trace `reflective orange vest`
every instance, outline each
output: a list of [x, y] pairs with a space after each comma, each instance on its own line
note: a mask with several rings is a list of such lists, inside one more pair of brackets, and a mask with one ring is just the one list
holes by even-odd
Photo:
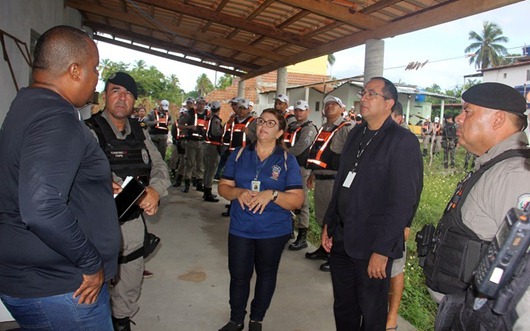
[[322, 126], [320, 129], [317, 136], [310, 149], [309, 155], [309, 159], [307, 161], [307, 168], [312, 169], [318, 169], [337, 170], [337, 165], [332, 167], [331, 163], [334, 153], [330, 149], [331, 142], [334, 135], [339, 129], [347, 125], [351, 125], [351, 122], [347, 121], [343, 121], [339, 126], [335, 126], [331, 131], [324, 131]]
[[222, 136], [217, 137], [212, 135], [211, 129], [212, 127], [211, 126], [212, 118], [215, 118], [213, 117], [220, 118], [216, 115], [212, 115], [206, 119], [205, 124], [206, 131], [205, 140], [206, 143], [219, 146], [223, 144], [222, 140]]
[[240, 147], [244, 147], [251, 141], [247, 141], [246, 130], [250, 123], [256, 119], [252, 116], [248, 116], [242, 123], [237, 123], [233, 122], [231, 126], [230, 135], [230, 139], [229, 150], [232, 151], [236, 149], [234, 148]]

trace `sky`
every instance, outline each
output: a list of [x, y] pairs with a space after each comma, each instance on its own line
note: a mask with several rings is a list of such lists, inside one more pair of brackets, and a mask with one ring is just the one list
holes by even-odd
[[[384, 76], [392, 81], [410, 84], [423, 88], [438, 84], [444, 91], [464, 84], [464, 75], [472, 74], [476, 72], [474, 65], [470, 65], [464, 50], [471, 42], [468, 38], [470, 30], [480, 33], [484, 21], [494, 22], [502, 28], [504, 34], [509, 40], [503, 45], [507, 48], [509, 53], [521, 54], [523, 46], [530, 45], [530, 34], [528, 34], [528, 23], [530, 12], [530, 0], [525, 1], [480, 14], [391, 38], [384, 39], [385, 46], [384, 71]], [[221, 77], [223, 73], [194, 66], [135, 51], [98, 41], [98, 47], [100, 54], [100, 59], [109, 59], [115, 62], [121, 62], [133, 64], [138, 60], [144, 60], [148, 66], [152, 65], [156, 67], [167, 76], [174, 74], [178, 77], [182, 88], [187, 92], [194, 90], [197, 78], [205, 72], [212, 82]], [[329, 74], [339, 79], [363, 74], [365, 46], [359, 46], [334, 53], [336, 61]], [[417, 61], [422, 63], [428, 60], [427, 65], [417, 70], [404, 70], [408, 63]], [[99, 84], [98, 90], [103, 89]]]

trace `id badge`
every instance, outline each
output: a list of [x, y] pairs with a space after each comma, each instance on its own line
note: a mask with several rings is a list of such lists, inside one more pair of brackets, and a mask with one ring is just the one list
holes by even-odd
[[344, 181], [342, 186], [347, 188], [351, 188], [350, 187], [356, 175], [356, 172], [352, 171], [349, 171], [347, 176]]
[[257, 180], [253, 180], [251, 183], [251, 191], [256, 192], [260, 192], [260, 188], [261, 182]]

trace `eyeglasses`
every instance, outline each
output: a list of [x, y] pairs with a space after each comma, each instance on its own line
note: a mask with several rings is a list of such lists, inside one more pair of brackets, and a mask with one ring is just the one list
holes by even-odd
[[364, 90], [359, 91], [358, 94], [360, 98], [366, 97], [367, 100], [371, 100], [375, 98], [376, 96], [380, 96], [387, 100], [388, 98], [382, 94], [380, 94], [372, 90], [369, 90], [367, 91], [363, 89]]
[[265, 125], [266, 127], [271, 128], [272, 128], [278, 124], [275, 120], [265, 120], [262, 118], [257, 118], [256, 120], [256, 124], [259, 126]]

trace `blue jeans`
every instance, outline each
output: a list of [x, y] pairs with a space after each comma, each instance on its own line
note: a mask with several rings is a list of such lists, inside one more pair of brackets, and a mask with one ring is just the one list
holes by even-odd
[[262, 321], [269, 306], [275, 289], [277, 277], [277, 273], [281, 255], [287, 242], [291, 238], [289, 234], [280, 237], [264, 239], [250, 239], [237, 236], [230, 234], [228, 242], [230, 281], [230, 301], [231, 313], [230, 320], [238, 324], [243, 323], [246, 313], [246, 308], [250, 290], [250, 283], [255, 267], [256, 273], [256, 281], [254, 293], [254, 298], [251, 303], [251, 310], [250, 319], [256, 321]]
[[113, 327], [111, 318], [111, 314], [109, 294], [106, 282], [100, 292], [97, 301], [91, 304], [77, 304], [79, 298], [73, 299], [73, 292], [53, 296], [36, 298], [16, 298], [4, 295], [0, 295], [1, 300], [20, 326], [21, 330], [68, 330], [99, 331], [112, 331]]

